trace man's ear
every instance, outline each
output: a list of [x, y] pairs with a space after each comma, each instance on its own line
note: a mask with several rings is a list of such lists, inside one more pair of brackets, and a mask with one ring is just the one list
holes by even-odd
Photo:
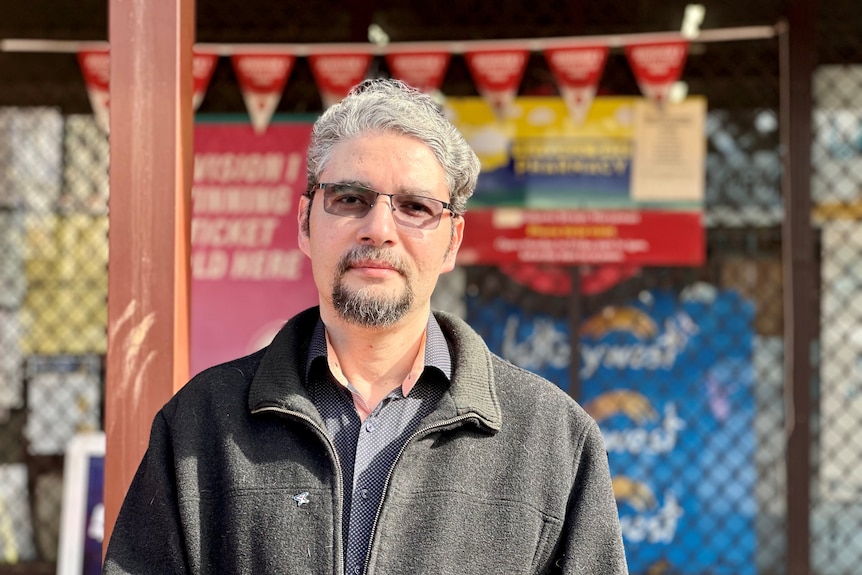
[[303, 194], [300, 198], [297, 210], [298, 247], [305, 255], [310, 257], [309, 234], [309, 216], [311, 199], [307, 195]]
[[463, 215], [453, 218], [452, 223], [453, 228], [450, 243], [447, 250], [441, 270], [442, 274], [450, 271], [454, 268], [458, 251], [462, 242], [465, 225], [465, 221]]

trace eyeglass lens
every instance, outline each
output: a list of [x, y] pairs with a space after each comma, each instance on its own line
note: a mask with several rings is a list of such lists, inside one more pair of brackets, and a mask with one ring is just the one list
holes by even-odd
[[363, 218], [377, 202], [380, 196], [388, 196], [393, 210], [393, 217], [396, 223], [409, 227], [428, 229], [436, 228], [440, 221], [445, 204], [439, 200], [418, 195], [404, 194], [385, 194], [355, 185], [345, 184], [320, 184], [324, 192], [324, 208], [327, 213], [344, 217], [357, 218]]

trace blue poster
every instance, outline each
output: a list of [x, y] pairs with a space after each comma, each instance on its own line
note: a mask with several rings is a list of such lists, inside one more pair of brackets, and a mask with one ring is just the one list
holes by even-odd
[[[756, 483], [752, 352], [754, 305], [737, 293], [702, 285], [679, 292], [667, 291], [644, 291], [637, 300], [606, 308], [582, 321], [579, 337], [580, 404], [599, 422], [606, 445], [630, 571], [634, 574], [657, 573], [687, 575], [755, 575], [755, 489]], [[570, 356], [568, 318], [525, 312], [506, 301], [468, 298], [468, 322], [481, 333], [493, 351], [516, 364], [540, 374], [567, 390]]]
[[84, 561], [82, 575], [100, 575], [102, 566], [102, 551], [104, 528], [104, 506], [103, 502], [104, 482], [104, 456], [94, 455], [88, 461], [86, 512], [85, 521], [86, 519], [84, 546]]
[[69, 442], [66, 450], [63, 477], [64, 486], [57, 563], [57, 575], [97, 575], [101, 574], [102, 548], [104, 533], [104, 511], [103, 496], [105, 481], [105, 436], [104, 431], [77, 433]]

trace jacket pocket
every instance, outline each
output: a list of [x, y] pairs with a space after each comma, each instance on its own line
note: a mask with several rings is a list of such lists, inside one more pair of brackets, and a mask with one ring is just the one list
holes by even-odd
[[447, 490], [417, 494], [400, 493], [388, 500], [380, 517], [372, 554], [373, 573], [399, 574], [436, 574], [485, 575], [496, 573], [511, 575], [543, 572], [547, 567], [562, 528], [563, 522], [522, 501], [482, 498], [463, 492]]

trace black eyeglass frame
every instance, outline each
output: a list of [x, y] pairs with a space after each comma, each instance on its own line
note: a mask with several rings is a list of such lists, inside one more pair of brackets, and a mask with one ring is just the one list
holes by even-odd
[[356, 183], [340, 182], [326, 182], [314, 184], [311, 189], [307, 190], [305, 195], [312, 200], [317, 190], [323, 190], [325, 194], [327, 189], [337, 186], [347, 187], [376, 194], [374, 200], [368, 204], [368, 209], [361, 215], [350, 215], [331, 210], [328, 202], [324, 200], [323, 205], [325, 211], [333, 215], [355, 219], [363, 219], [377, 203], [381, 195], [389, 197], [390, 208], [394, 213], [399, 211], [395, 206], [394, 198], [415, 198], [422, 201], [431, 201], [441, 204], [443, 209], [427, 226], [412, 226], [396, 218], [396, 223], [416, 229], [432, 230], [437, 228], [442, 220], [443, 210], [449, 210], [453, 218], [461, 215], [451, 203], [428, 196], [416, 194], [405, 194], [401, 193], [389, 194], [378, 191]]

